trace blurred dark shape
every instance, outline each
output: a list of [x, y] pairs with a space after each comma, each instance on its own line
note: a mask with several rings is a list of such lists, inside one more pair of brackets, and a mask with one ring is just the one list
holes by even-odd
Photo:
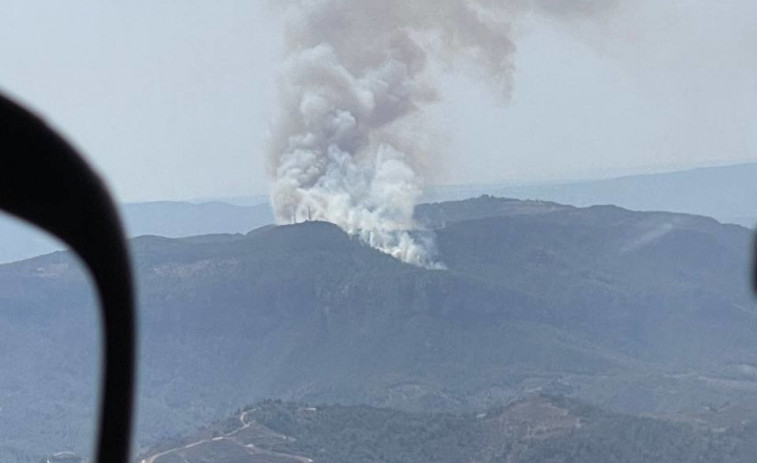
[[126, 244], [116, 209], [104, 185], [73, 148], [35, 116], [0, 94], [0, 208], [50, 232], [70, 246], [83, 260], [91, 272], [99, 294], [104, 325], [104, 372], [101, 389], [101, 409], [97, 456], [99, 462], [126, 463], [129, 458], [133, 395], [135, 327], [131, 271]]

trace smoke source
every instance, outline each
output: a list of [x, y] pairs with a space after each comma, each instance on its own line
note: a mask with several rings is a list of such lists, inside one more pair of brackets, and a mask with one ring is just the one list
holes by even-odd
[[280, 105], [269, 152], [270, 169], [274, 178], [271, 195], [277, 222], [288, 223], [309, 219], [331, 222], [375, 248], [413, 265], [437, 268], [433, 235], [419, 232], [413, 218], [414, 208], [421, 195], [425, 168], [434, 162], [434, 154], [418, 129], [423, 106], [439, 99], [427, 70], [430, 57], [450, 65], [464, 60], [472, 64], [500, 95], [509, 95], [514, 46], [510, 36], [510, 21], [527, 8], [548, 9], [555, 5], [562, 10], [570, 3], [584, 9], [590, 1], [455, 0], [286, 0], [287, 16], [286, 46], [288, 55], [279, 80]]

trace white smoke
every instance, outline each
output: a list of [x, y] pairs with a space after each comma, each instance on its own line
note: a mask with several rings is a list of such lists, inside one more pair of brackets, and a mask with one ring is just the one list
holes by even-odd
[[[429, 267], [436, 267], [434, 238], [414, 232], [418, 227], [412, 215], [422, 192], [424, 163], [433, 162], [434, 155], [420, 140], [414, 115], [438, 98], [427, 69], [430, 56], [450, 65], [461, 59], [472, 62], [503, 96], [509, 93], [513, 66], [511, 60], [515, 48], [510, 37], [510, 22], [526, 8], [549, 8], [550, 0], [361, 0], [277, 0], [287, 7], [287, 58], [280, 77], [280, 109], [269, 151], [270, 169], [274, 178], [271, 198], [278, 223], [290, 223], [307, 219], [329, 221], [375, 248], [408, 263]], [[583, 6], [592, 2], [581, 0]]]

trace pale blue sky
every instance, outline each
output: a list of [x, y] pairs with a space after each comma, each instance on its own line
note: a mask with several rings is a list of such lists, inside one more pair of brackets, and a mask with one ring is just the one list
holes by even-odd
[[[562, 21], [533, 15], [518, 23], [515, 85], [510, 104], [497, 103], [487, 88], [464, 72], [440, 77], [446, 101], [427, 110], [431, 128], [445, 137], [434, 183], [541, 182], [757, 160], [757, 85], [754, 74], [757, 69], [757, 3], [751, 0], [683, 1], [628, 0], [612, 15], [601, 22]], [[264, 151], [268, 125], [275, 109], [275, 79], [282, 20], [261, 1], [138, 1], [124, 2], [3, 0], [0, 9], [0, 88], [38, 110], [80, 147], [112, 184], [119, 198], [126, 201], [247, 195], [266, 191]]]

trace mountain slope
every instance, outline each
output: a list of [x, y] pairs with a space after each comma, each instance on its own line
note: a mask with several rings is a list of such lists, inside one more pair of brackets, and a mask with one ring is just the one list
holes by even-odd
[[[428, 270], [405, 265], [350, 238], [333, 225], [313, 222], [281, 227], [265, 227], [244, 235], [213, 235], [180, 239], [145, 236], [132, 241], [139, 282], [141, 364], [139, 433], [142, 443], [192, 428], [239, 406], [267, 397], [324, 402], [364, 403], [413, 410], [470, 410], [502, 404], [534, 391], [571, 395], [623, 412], [665, 415], [720, 426], [754, 418], [757, 389], [757, 310], [745, 283], [751, 236], [749, 230], [697, 216], [665, 213], [637, 213], [613, 207], [582, 208], [482, 198], [464, 204], [430, 205], [443, 222], [437, 231], [440, 254], [448, 270]], [[8, 354], [1, 359], [0, 389], [12, 391], [5, 399], [0, 434], [7, 454], [18, 448], [45, 454], [65, 449], [70, 441], [79, 454], [88, 431], [85, 418], [93, 406], [92, 377], [96, 362], [96, 313], [87, 280], [67, 252], [0, 266], [0, 310]], [[32, 437], [25, 433], [25, 422], [45, 431]], [[49, 432], [61, 426], [65, 415], [67, 433]]]

